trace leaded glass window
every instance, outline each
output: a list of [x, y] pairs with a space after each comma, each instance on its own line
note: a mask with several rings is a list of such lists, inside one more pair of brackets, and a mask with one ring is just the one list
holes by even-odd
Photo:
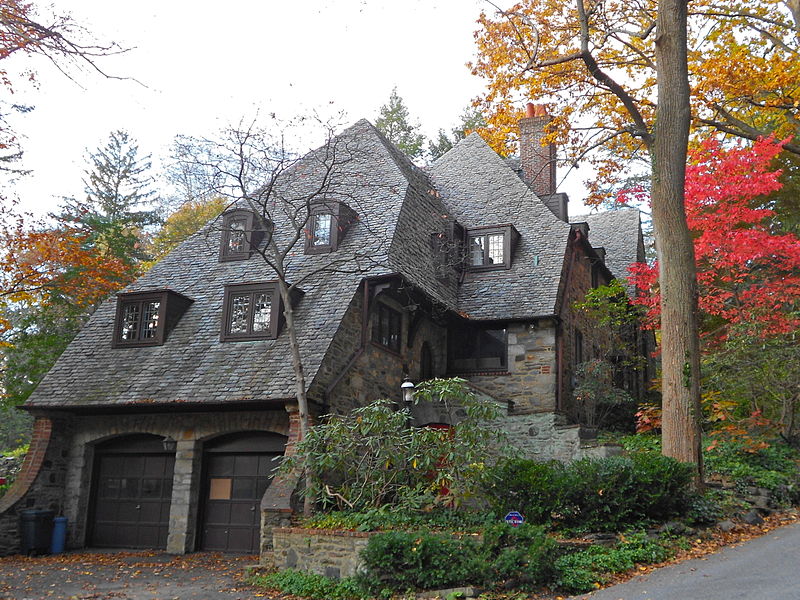
[[222, 341], [268, 339], [277, 337], [277, 327], [278, 309], [280, 305], [278, 291], [274, 283], [263, 283], [259, 284], [240, 284], [226, 286], [223, 324]]
[[468, 249], [467, 265], [469, 269], [474, 271], [502, 269], [511, 267], [512, 255], [520, 236], [512, 225], [501, 225], [503, 226], [481, 227], [469, 230], [467, 235]]
[[332, 215], [328, 213], [317, 213], [311, 216], [312, 223], [310, 244], [315, 247], [322, 246], [331, 246], [331, 240]]
[[143, 292], [131, 292], [119, 294], [112, 343], [113, 347], [134, 346], [151, 346], [163, 344], [166, 336], [192, 302], [190, 298], [172, 290], [163, 289]]
[[246, 237], [247, 221], [246, 219], [236, 219], [230, 221], [227, 233], [227, 254], [235, 254], [242, 253], [247, 251], [247, 241]]
[[400, 352], [401, 344], [402, 320], [402, 316], [400, 312], [379, 301], [376, 307], [372, 330], [372, 340], [377, 343], [395, 352]]
[[121, 317], [119, 318], [117, 340], [124, 343], [146, 342], [157, 339], [159, 335], [159, 319], [161, 303], [159, 300], [122, 301]]
[[501, 234], [494, 234], [486, 236], [488, 243], [488, 264], [501, 264], [505, 262], [504, 257], [504, 240], [505, 236]]

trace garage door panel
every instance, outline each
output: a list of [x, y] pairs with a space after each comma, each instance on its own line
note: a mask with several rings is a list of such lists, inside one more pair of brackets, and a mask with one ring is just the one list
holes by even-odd
[[228, 523], [230, 519], [230, 505], [226, 503], [212, 501], [208, 503], [206, 510], [206, 519], [209, 524], [217, 524]]
[[258, 471], [259, 457], [256, 455], [241, 455], [235, 457], [235, 472], [237, 476], [254, 476], [258, 475]]
[[160, 454], [105, 452], [96, 453], [96, 470], [98, 474], [93, 499], [90, 544], [94, 546], [128, 548], [165, 548], [168, 531], [174, 461], [174, 455]]
[[249, 502], [247, 503], [239, 503], [231, 505], [230, 516], [230, 525], [254, 525], [254, 516], [256, 512], [255, 504]]

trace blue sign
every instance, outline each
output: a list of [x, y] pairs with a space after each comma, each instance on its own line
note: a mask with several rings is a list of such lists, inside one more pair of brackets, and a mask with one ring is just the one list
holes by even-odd
[[507, 514], [504, 519], [507, 523], [513, 527], [517, 527], [523, 523], [524, 523], [524, 518], [522, 514], [516, 511], [512, 511]]

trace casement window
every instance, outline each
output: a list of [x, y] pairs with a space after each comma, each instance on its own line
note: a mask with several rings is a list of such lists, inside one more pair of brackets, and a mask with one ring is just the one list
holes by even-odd
[[461, 323], [451, 326], [448, 332], [448, 370], [453, 373], [488, 372], [507, 371], [507, 337], [505, 328], [491, 328]]
[[574, 350], [575, 364], [578, 365], [584, 362], [584, 342], [582, 333], [576, 329], [574, 331]]
[[112, 347], [137, 347], [162, 345], [182, 315], [193, 301], [189, 298], [171, 290], [162, 289], [144, 292], [123, 293], [117, 294], [117, 305], [112, 343]]
[[236, 209], [224, 213], [222, 217], [222, 232], [219, 258], [220, 262], [244, 260], [249, 258], [262, 241], [266, 230], [259, 216], [250, 210], [242, 209]]
[[223, 321], [221, 341], [243, 341], [273, 339], [277, 337], [279, 332], [279, 323], [281, 316], [281, 304], [279, 291], [275, 282], [239, 284], [225, 286]]
[[467, 248], [466, 265], [469, 270], [476, 271], [482, 270], [505, 269], [510, 268], [512, 260], [512, 255], [520, 236], [512, 224], [502, 226], [474, 228], [469, 229], [467, 233]]
[[337, 201], [322, 201], [314, 204], [310, 207], [309, 216], [305, 230], [305, 254], [312, 254], [328, 253], [336, 251], [343, 240], [347, 230], [357, 219], [357, 214], [345, 204]]
[[372, 327], [372, 341], [394, 352], [399, 353], [401, 348], [402, 320], [402, 314], [396, 310], [382, 302], [378, 302], [375, 308]]

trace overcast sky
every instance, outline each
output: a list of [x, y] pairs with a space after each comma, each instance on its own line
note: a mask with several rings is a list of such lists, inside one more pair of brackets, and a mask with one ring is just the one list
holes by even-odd
[[[474, 57], [473, 34], [480, 9], [493, 10], [485, 1], [473, 0], [317, 0], [293, 3], [280, 0], [209, 2], [201, 0], [139, 0], [133, 4], [105, 0], [55, 0], [53, 11], [70, 14], [101, 42], [113, 41], [130, 50], [119, 56], [100, 59], [97, 63], [108, 73], [128, 80], [105, 79], [88, 71], [72, 71], [74, 82], [42, 62], [28, 62], [38, 73], [39, 87], [18, 86], [13, 101], [33, 105], [36, 109], [13, 120], [25, 150], [25, 165], [35, 172], [15, 187], [25, 206], [38, 212], [52, 209], [60, 196], [81, 195], [85, 152], [104, 143], [110, 130], [125, 129], [138, 140], [142, 154], [152, 153], [155, 164], [166, 155], [175, 134], [207, 135], [260, 109], [286, 117], [318, 111], [323, 114], [345, 111], [350, 123], [364, 117], [373, 121], [394, 86], [430, 138], [440, 128], [450, 129], [458, 123], [461, 112], [482, 89], [482, 82], [470, 74], [465, 64]], [[580, 194], [579, 177], [566, 188], [577, 206]]]

